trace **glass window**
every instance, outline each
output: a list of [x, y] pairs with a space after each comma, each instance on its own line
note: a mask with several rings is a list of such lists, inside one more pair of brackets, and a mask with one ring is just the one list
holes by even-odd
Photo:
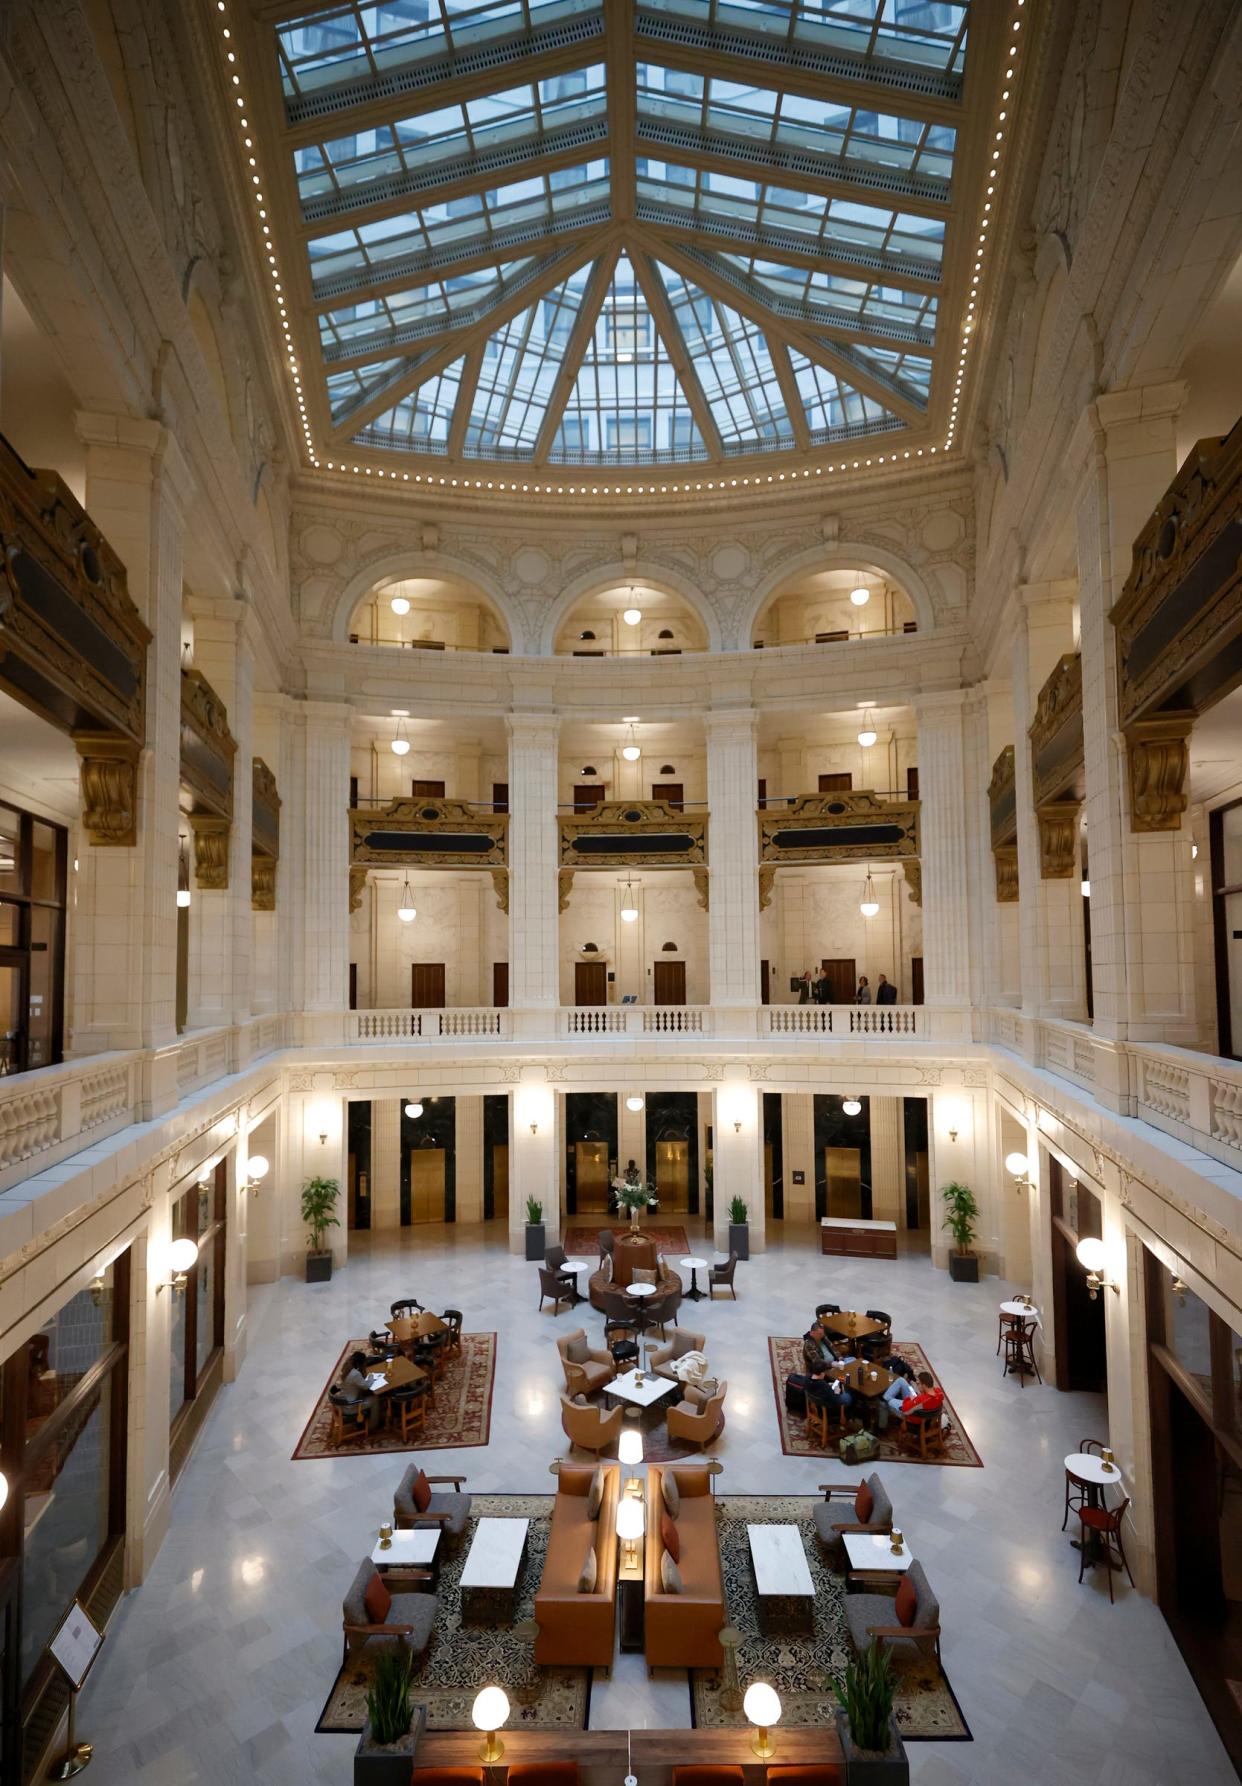
[[21, 1071], [24, 1065], [23, 1030], [23, 1010], [24, 1002], [22, 986], [24, 975], [20, 967], [0, 959], [0, 1076], [5, 1076]]
[[26, 1342], [27, 1394], [27, 1438], [32, 1437], [114, 1342], [114, 1270], [109, 1266], [100, 1285], [79, 1292]]
[[31, 874], [30, 894], [33, 899], [58, 903], [63, 903], [63, 892], [60, 885], [61, 857], [65, 832], [37, 819], [31, 821], [31, 839], [30, 852]]
[[1186, 1371], [1200, 1381], [1207, 1403], [1211, 1404], [1211, 1349], [1210, 1334], [1211, 1312], [1206, 1304], [1189, 1289], [1174, 1290], [1169, 1277], [1166, 1295], [1166, 1331], [1168, 1347]]
[[216, 1348], [217, 1338], [215, 1314], [217, 1274], [217, 1247], [210, 1241], [201, 1251], [196, 1270], [196, 1344], [195, 1377], [197, 1382]]
[[63, 980], [66, 830], [8, 806], [0, 806], [0, 1076], [49, 1065], [61, 1059], [62, 1028], [60, 1004]]
[[27, 1679], [100, 1552], [109, 1534], [109, 1479], [111, 1455], [111, 1386], [106, 1381], [32, 1462], [25, 1472], [22, 1628], [21, 1649], [23, 1679]]
[[0, 893], [22, 893], [24, 889], [22, 880], [21, 845], [21, 816], [11, 808], [0, 806]]

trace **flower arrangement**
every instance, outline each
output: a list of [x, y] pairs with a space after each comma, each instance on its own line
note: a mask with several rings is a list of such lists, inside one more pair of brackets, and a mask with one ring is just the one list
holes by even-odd
[[612, 1181], [611, 1187], [618, 1206], [629, 1211], [640, 1210], [649, 1206], [658, 1206], [657, 1188], [654, 1180], [635, 1180], [618, 1177]]

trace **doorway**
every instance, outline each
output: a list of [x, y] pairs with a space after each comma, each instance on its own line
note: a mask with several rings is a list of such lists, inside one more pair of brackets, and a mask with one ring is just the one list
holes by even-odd
[[504, 1094], [485, 1095], [483, 1102], [484, 1152], [483, 1175], [483, 1211], [485, 1220], [496, 1219], [507, 1222], [509, 1205], [509, 1098]]
[[413, 1009], [440, 1009], [445, 1007], [445, 963], [413, 963], [411, 967], [411, 1004]]
[[607, 967], [605, 961], [577, 961], [575, 965], [575, 1005], [579, 1007], [590, 1006], [602, 1006], [607, 1004]]
[[684, 811], [684, 784], [675, 782], [653, 783], [652, 792], [652, 800], [667, 802], [675, 811]]
[[493, 962], [492, 983], [492, 1004], [494, 1008], [507, 1008], [509, 1003], [509, 962]]
[[762, 1115], [764, 1147], [765, 1211], [768, 1220], [783, 1220], [784, 1211], [782, 1099], [780, 1093], [764, 1092], [762, 1096]]
[[838, 772], [834, 773], [821, 773], [818, 777], [818, 792], [822, 794], [836, 792], [846, 792], [852, 790], [852, 774], [848, 772]]
[[656, 960], [653, 969], [653, 1001], [657, 1006], [684, 1006], [686, 1002], [686, 967], [684, 961]]
[[590, 811], [602, 804], [605, 796], [604, 784], [580, 784], [573, 789], [573, 809], [578, 812]]
[[402, 1226], [455, 1221], [455, 1098], [438, 1096], [423, 1098], [423, 1114], [416, 1118], [408, 1116], [402, 1103], [400, 1119], [400, 1209]]
[[814, 1096], [815, 1192], [815, 1220], [825, 1215], [868, 1219], [872, 1216], [870, 1106], [868, 1098], [860, 1098], [858, 1114], [845, 1113], [842, 1096], [818, 1094]]
[[915, 1006], [922, 1006], [924, 1002], [924, 961], [922, 956], [913, 956], [911, 960], [911, 1004]]
[[824, 958], [820, 964], [828, 979], [828, 1004], [852, 1004], [857, 986], [856, 958]]
[[1099, 1199], [1070, 1175], [1055, 1156], [1050, 1155], [1048, 1180], [1052, 1227], [1053, 1340], [1055, 1353], [1055, 1382], [1058, 1390], [1107, 1392], [1107, 1359], [1103, 1295], [1091, 1296], [1075, 1251], [1080, 1240], [1102, 1236], [1102, 1212]]
[[608, 1216], [612, 1209], [611, 1180], [617, 1170], [617, 1101], [614, 1093], [569, 1093], [565, 1100], [565, 1166], [566, 1214], [573, 1215]]
[[761, 1005], [766, 1006], [770, 1004], [770, 963], [768, 959], [760, 959], [760, 999]]
[[445, 1219], [446, 1153], [444, 1149], [431, 1146], [420, 1146], [413, 1149], [409, 1157], [409, 1225], [439, 1223]]
[[930, 1225], [930, 1208], [928, 1106], [926, 1098], [905, 1097], [903, 1103], [904, 1166], [905, 1170], [905, 1227], [910, 1230], [927, 1230]]
[[1219, 1053], [1224, 1057], [1242, 1059], [1242, 799], [1216, 809], [1209, 814], [1209, 831], [1215, 973]]
[[667, 1092], [647, 1094], [646, 1103], [646, 1173], [656, 1183], [661, 1217], [667, 1212], [697, 1214], [699, 1207], [699, 1148], [697, 1099], [695, 1093]]

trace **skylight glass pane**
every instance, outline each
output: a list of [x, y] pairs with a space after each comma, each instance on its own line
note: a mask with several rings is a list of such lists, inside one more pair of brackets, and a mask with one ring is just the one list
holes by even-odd
[[[965, 52], [967, 5], [930, 0], [717, 0], [710, 13], [713, 24], [808, 49], [841, 52], [860, 58], [900, 63], [939, 73], [960, 74]], [[706, 8], [702, 0], [648, 0], [649, 9], [703, 24]]]
[[696, 257], [720, 268], [724, 276], [740, 281], [754, 296], [771, 300], [782, 313], [812, 322], [827, 322], [907, 339], [916, 334], [921, 345], [930, 346], [934, 336], [938, 300], [933, 295], [908, 291], [817, 269], [731, 254], [708, 256], [695, 251]]
[[763, 330], [662, 264], [657, 265], [678, 327], [724, 445], [765, 442], [775, 445], [790, 443], [792, 428]]
[[465, 437], [466, 450], [474, 454], [531, 452], [535, 446], [591, 272], [587, 265], [504, 326], [485, 343], [482, 366]]
[[839, 438], [852, 432], [870, 432], [902, 425], [900, 419], [882, 405], [841, 380], [831, 371], [791, 349], [790, 360], [813, 440]]
[[319, 314], [320, 341], [326, 358], [341, 357], [385, 345], [394, 340], [409, 340], [466, 322], [484, 314], [487, 308], [528, 276], [537, 264], [533, 258], [486, 266], [402, 292], [382, 295]]
[[687, 400], [627, 256], [620, 257], [550, 452], [552, 461], [579, 463], [703, 458], [707, 453]]
[[870, 344], [856, 343], [851, 345], [850, 353], [857, 361], [882, 373], [925, 405], [930, 391], [932, 361], [925, 357], [886, 349]]
[[334, 421], [338, 420], [366, 397], [394, 379], [397, 374], [410, 371], [412, 362], [401, 358], [394, 358], [330, 374], [326, 381], [330, 407]]
[[355, 444], [421, 452], [445, 452], [464, 364], [464, 355], [376, 418], [353, 439]]

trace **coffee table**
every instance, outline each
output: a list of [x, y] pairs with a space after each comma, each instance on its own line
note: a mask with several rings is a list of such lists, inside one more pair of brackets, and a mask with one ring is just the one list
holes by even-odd
[[386, 1549], [378, 1538], [371, 1553], [371, 1560], [377, 1570], [408, 1568], [433, 1568], [441, 1534], [439, 1527], [428, 1528], [394, 1529], [390, 1544]]
[[626, 1418], [639, 1420], [648, 1425], [655, 1423], [659, 1402], [674, 1391], [682, 1388], [682, 1383], [644, 1373], [640, 1383], [637, 1370], [633, 1369], [616, 1377], [604, 1387], [603, 1396], [613, 1404], [620, 1403], [626, 1407]]
[[908, 1541], [903, 1541], [900, 1554], [893, 1553], [891, 1540], [889, 1534], [857, 1533], [842, 1534], [848, 1562], [849, 1578], [869, 1583], [887, 1583], [897, 1578], [907, 1570], [912, 1559], [912, 1550]]
[[807, 1563], [802, 1537], [796, 1526], [777, 1524], [747, 1524], [752, 1566], [757, 1589], [760, 1627], [767, 1636], [813, 1632], [814, 1586]]
[[516, 1590], [525, 1553], [529, 1521], [524, 1518], [485, 1518], [478, 1520], [461, 1579], [461, 1610], [463, 1621], [481, 1622], [509, 1622], [513, 1616]]

